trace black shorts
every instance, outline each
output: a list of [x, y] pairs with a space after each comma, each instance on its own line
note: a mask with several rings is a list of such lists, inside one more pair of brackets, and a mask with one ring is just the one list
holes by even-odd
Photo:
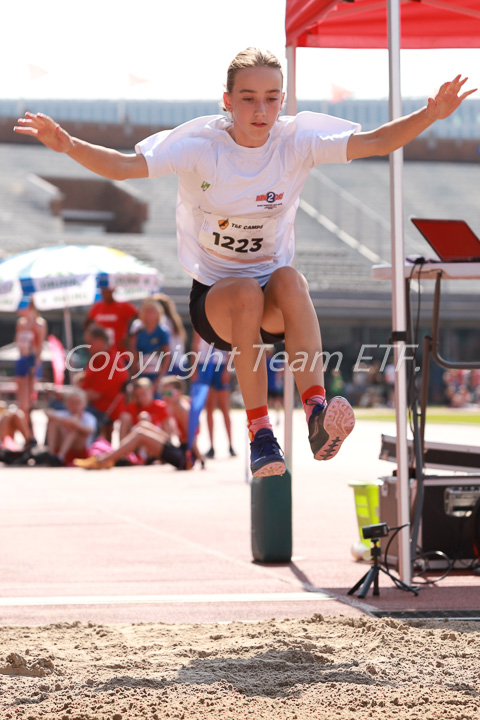
[[[219, 337], [212, 327], [207, 318], [205, 308], [205, 302], [207, 294], [212, 286], [205, 285], [193, 279], [190, 295], [189, 307], [190, 315], [193, 327], [204, 340], [209, 344], [213, 343], [214, 347], [220, 350], [230, 351], [232, 348], [230, 344]], [[284, 335], [275, 335], [267, 332], [261, 328], [261, 333], [262, 341], [266, 344], [275, 344], [284, 340]]]

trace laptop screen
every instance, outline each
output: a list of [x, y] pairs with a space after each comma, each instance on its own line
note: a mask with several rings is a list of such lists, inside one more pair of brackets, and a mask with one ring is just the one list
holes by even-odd
[[480, 240], [464, 220], [446, 220], [411, 218], [411, 220], [443, 262], [456, 262], [476, 260], [480, 260]]

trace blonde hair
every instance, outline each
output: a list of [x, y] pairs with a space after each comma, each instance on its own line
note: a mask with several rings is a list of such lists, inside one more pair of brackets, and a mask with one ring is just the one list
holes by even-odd
[[184, 380], [174, 375], [163, 376], [160, 382], [160, 388], [165, 389], [169, 387], [172, 387], [179, 390], [185, 395], [186, 389], [186, 384]]
[[[227, 78], [225, 88], [227, 93], [231, 93], [234, 85], [235, 75], [239, 70], [256, 67], [270, 67], [279, 70], [281, 76], [283, 85], [283, 73], [281, 64], [277, 57], [269, 51], [262, 51], [261, 49], [253, 47], [249, 47], [237, 54], [230, 64], [227, 71]], [[223, 109], [226, 110], [225, 106]]]
[[77, 397], [82, 401], [84, 407], [88, 406], [88, 398], [86, 393], [81, 387], [74, 386], [66, 392], [65, 399], [67, 403], [70, 398]]
[[139, 319], [144, 323], [145, 312], [148, 307], [153, 307], [157, 311], [158, 315], [158, 325], [165, 314], [164, 313], [162, 306], [155, 300], [151, 298], [146, 298], [142, 304], [139, 311]]
[[181, 318], [176, 308], [175, 301], [167, 295], [163, 293], [157, 293], [152, 296], [155, 301], [159, 302], [163, 309], [166, 317], [171, 321], [175, 332], [184, 342], [186, 339], [186, 332]]
[[141, 377], [134, 380], [132, 384], [134, 390], [138, 388], [142, 388], [153, 389], [153, 384], [149, 378], [145, 377]]

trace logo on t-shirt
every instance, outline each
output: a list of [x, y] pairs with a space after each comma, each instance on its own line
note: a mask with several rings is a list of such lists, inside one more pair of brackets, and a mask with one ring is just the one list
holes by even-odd
[[[265, 207], [270, 208], [274, 207], [274, 203], [282, 204], [281, 202], [279, 203], [277, 202], [282, 200], [284, 196], [284, 193], [276, 193], [273, 191], [269, 191], [268, 193], [262, 194], [256, 196], [256, 202], [261, 206]], [[266, 205], [263, 203], [267, 203]]]
[[204, 192], [212, 185], [206, 181], [203, 181], [201, 185], [201, 188]]

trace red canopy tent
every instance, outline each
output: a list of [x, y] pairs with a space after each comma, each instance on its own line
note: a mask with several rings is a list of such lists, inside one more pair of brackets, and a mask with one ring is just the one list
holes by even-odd
[[[390, 120], [401, 116], [400, 65], [400, 49], [465, 48], [476, 48], [480, 46], [480, 0], [286, 0], [286, 40], [288, 65], [287, 88], [287, 114], [296, 114], [295, 83], [295, 51], [297, 47], [348, 48], [388, 48], [390, 77]], [[392, 274], [392, 326], [397, 339], [395, 343], [395, 364], [403, 357], [406, 334], [406, 305], [404, 275], [403, 210], [402, 182], [403, 154], [401, 149], [391, 154], [390, 159]], [[409, 523], [409, 486], [407, 444], [407, 412], [405, 363], [401, 363], [396, 376], [395, 400], [396, 408], [398, 480], [397, 489], [398, 511], [398, 525]], [[403, 581], [410, 585], [411, 575], [410, 536], [405, 532], [400, 535], [400, 574]], [[291, 454], [291, 427], [286, 423], [285, 449], [287, 457]]]
[[[336, 0], [287, 0], [286, 23], [286, 47], [359, 48], [387, 48], [387, 0], [359, 0], [340, 2]], [[403, 49], [460, 48], [478, 48], [480, 40], [480, 0], [401, 0], [401, 45]]]

